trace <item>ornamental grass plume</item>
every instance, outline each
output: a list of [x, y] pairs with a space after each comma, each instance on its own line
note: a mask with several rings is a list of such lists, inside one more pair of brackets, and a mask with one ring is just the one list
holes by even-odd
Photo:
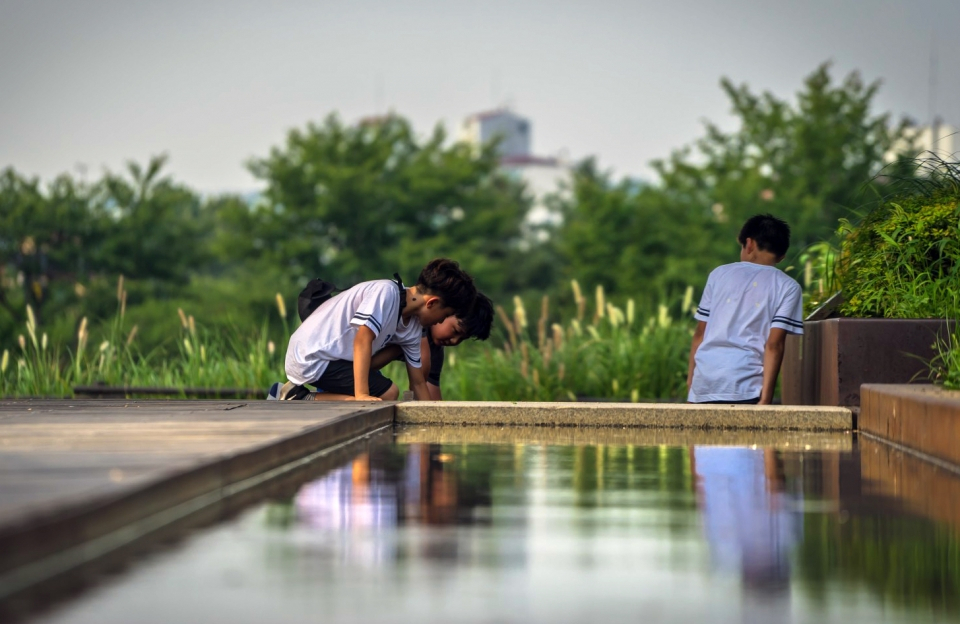
[[668, 328], [670, 325], [672, 320], [669, 314], [667, 306], [660, 304], [658, 307], [657, 323], [660, 328]]
[[78, 337], [77, 348], [78, 354], [83, 352], [85, 349], [88, 337], [88, 322], [87, 317], [82, 317], [78, 332]]
[[9, 350], [5, 349], [2, 354], [2, 358], [0, 358], [0, 374], [5, 373], [9, 365], [10, 356], [9, 354]]
[[188, 321], [186, 316], [182, 308], [178, 308], [177, 310], [181, 323], [183, 329], [187, 329], [188, 325]]
[[577, 320], [582, 321], [585, 311], [586, 301], [582, 294], [579, 283], [575, 278], [571, 282], [574, 299], [577, 309]]
[[128, 348], [130, 347], [138, 331], [138, 325], [134, 325], [129, 333], [125, 343], [125, 347]]
[[282, 319], [286, 319], [287, 313], [284, 300], [280, 292], [276, 293], [276, 302], [279, 314]]
[[688, 285], [685, 290], [681, 305], [681, 314], [686, 315], [692, 308], [693, 294], [693, 290], [694, 290], [692, 285]]
[[538, 348], [543, 350], [547, 341], [547, 334], [546, 330], [549, 313], [549, 298], [547, 294], [542, 297], [541, 312], [537, 327], [538, 335]]
[[29, 304], [26, 306], [27, 316], [27, 320], [26, 324], [27, 330], [35, 349], [39, 348], [37, 339], [36, 338], [36, 318], [31, 306]]
[[517, 338], [513, 323], [503, 307], [497, 304], [495, 308], [497, 314], [500, 318], [508, 332], [509, 344], [511, 348], [516, 349], [517, 345]]
[[517, 332], [520, 333], [527, 327], [527, 318], [522, 298], [515, 295], [513, 299], [515, 308], [515, 319]]

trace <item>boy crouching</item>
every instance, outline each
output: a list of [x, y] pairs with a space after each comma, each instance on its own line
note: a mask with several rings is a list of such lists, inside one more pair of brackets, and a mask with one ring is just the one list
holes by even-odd
[[310, 384], [323, 391], [312, 396], [316, 400], [396, 400], [400, 394], [396, 384], [371, 367], [371, 355], [388, 345], [396, 344], [403, 350], [410, 386], [417, 400], [429, 400], [429, 395], [421, 363], [421, 330], [444, 320], [449, 316], [470, 310], [477, 292], [472, 279], [455, 261], [441, 258], [432, 261], [422, 270], [415, 286], [406, 288], [397, 282], [387, 279], [362, 282], [325, 302], [309, 316], [290, 338], [285, 360], [288, 381], [280, 390], [278, 398], [282, 400], [300, 400], [311, 396], [305, 385]]

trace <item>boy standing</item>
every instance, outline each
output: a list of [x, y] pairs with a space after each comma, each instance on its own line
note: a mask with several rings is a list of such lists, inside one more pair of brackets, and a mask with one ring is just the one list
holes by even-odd
[[431, 326], [454, 314], [469, 310], [476, 296], [473, 280], [451, 259], [435, 259], [422, 270], [415, 286], [407, 288], [391, 280], [377, 280], [361, 283], [328, 300], [315, 310], [291, 336], [286, 354], [285, 367], [289, 381], [279, 390], [279, 400], [295, 400], [307, 398], [311, 394], [303, 385], [310, 384], [324, 391], [313, 396], [314, 400], [396, 400], [400, 391], [393, 382], [371, 367], [371, 355], [389, 344], [399, 345], [405, 355], [410, 386], [418, 400], [427, 400], [429, 395], [421, 366], [420, 342], [423, 328]]
[[782, 360], [787, 333], [802, 334], [802, 290], [797, 282], [775, 267], [784, 257], [789, 247], [790, 229], [785, 222], [769, 214], [752, 216], [743, 226], [738, 236], [741, 247], [740, 262], [720, 266], [711, 272], [695, 315], [698, 323], [691, 345], [687, 382], [689, 403], [771, 404]]

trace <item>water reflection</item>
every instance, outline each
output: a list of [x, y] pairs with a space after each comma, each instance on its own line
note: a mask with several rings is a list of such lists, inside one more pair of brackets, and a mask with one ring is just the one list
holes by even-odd
[[743, 622], [786, 621], [790, 620], [790, 556], [799, 539], [803, 522], [801, 496], [795, 491], [787, 491], [782, 457], [770, 449], [707, 447], [694, 447], [691, 457], [696, 477], [697, 497], [713, 564], [720, 571], [738, 575], [741, 580]]
[[[395, 443], [388, 436], [365, 445], [357, 456], [301, 486], [292, 497], [264, 504], [235, 521], [199, 535], [195, 541], [156, 565], [137, 568], [106, 592], [88, 597], [49, 622], [273, 621], [430, 622], [704, 621], [717, 622], [908, 622], [960, 620], [960, 484], [958, 476], [865, 440], [838, 450], [791, 450], [798, 446], [711, 446], [709, 435], [645, 444], [641, 435], [620, 431], [565, 443], [557, 432], [534, 431], [535, 439], [483, 440], [483, 430], [469, 430], [470, 440], [459, 441], [448, 431], [443, 444], [415, 441]], [[817, 441], [804, 437], [801, 448]]]
[[[398, 528], [407, 525], [426, 525], [433, 526], [483, 524], [489, 522], [489, 515], [474, 513], [479, 508], [490, 508], [489, 470], [475, 469], [466, 474], [456, 469], [456, 455], [435, 444], [414, 444], [405, 447], [383, 446], [362, 454], [349, 463], [302, 487], [293, 500], [295, 518], [301, 525], [322, 531], [340, 533], [339, 558], [372, 565], [385, 559], [398, 560], [407, 554], [394, 535]], [[455, 561], [460, 554], [459, 541], [452, 535], [438, 533], [418, 542], [415, 555], [429, 559]], [[350, 538], [361, 534], [359, 540]]]
[[[930, 608], [932, 613], [956, 614], [960, 608], [960, 557], [956, 526], [960, 525], [960, 479], [905, 457], [892, 457], [889, 447], [866, 442], [863, 453], [777, 451], [769, 448], [696, 445], [689, 447], [651, 447], [611, 445], [550, 446], [412, 443], [378, 447], [302, 488], [292, 502], [299, 525], [340, 535], [339, 560], [373, 565], [417, 558], [454, 565], [482, 561], [519, 566], [532, 565], [530, 551], [536, 532], [556, 533], [564, 524], [583, 538], [614, 536], [631, 526], [684, 539], [699, 531], [706, 546], [706, 575], [737, 580], [741, 621], [791, 621], [792, 595], [799, 591], [814, 608], [826, 608], [831, 587], [868, 591], [902, 606]], [[403, 527], [472, 526], [508, 527], [521, 533], [499, 534], [493, 556], [481, 553], [458, 533], [419, 533], [417, 538], [396, 539]], [[948, 496], [930, 496], [919, 484], [953, 488]], [[646, 508], [659, 510], [655, 523], [628, 512]], [[575, 510], [562, 519], [545, 510], [571, 507]], [[350, 538], [360, 530], [363, 539]], [[585, 561], [598, 562], [592, 553]]]

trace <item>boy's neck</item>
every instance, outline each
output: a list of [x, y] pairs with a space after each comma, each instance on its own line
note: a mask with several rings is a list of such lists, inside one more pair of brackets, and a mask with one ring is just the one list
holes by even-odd
[[761, 265], [774, 267], [780, 262], [775, 256], [769, 255], [769, 257], [753, 258], [748, 258], [742, 259], [743, 262], [747, 262]]
[[776, 256], [773, 252], [762, 249], [760, 249], [753, 239], [748, 238], [745, 245], [741, 247], [740, 261], [769, 266], [775, 266], [784, 258]]
[[416, 286], [405, 288], [405, 303], [400, 317], [406, 322], [420, 310], [424, 304], [425, 298], [417, 290]]

